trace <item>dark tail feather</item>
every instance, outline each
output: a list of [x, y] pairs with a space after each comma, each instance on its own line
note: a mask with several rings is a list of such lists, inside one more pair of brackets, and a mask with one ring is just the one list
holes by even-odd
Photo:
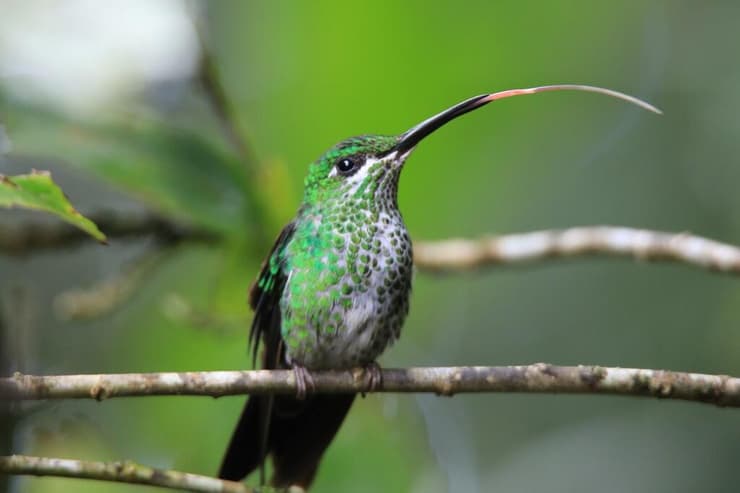
[[307, 489], [316, 474], [321, 457], [337, 432], [353, 402], [355, 394], [348, 395], [318, 395], [310, 397], [304, 402], [289, 398], [276, 398], [273, 420], [269, 442], [274, 464], [274, 475], [271, 482], [275, 487], [286, 487], [297, 485]]
[[261, 444], [265, 425], [262, 411], [267, 404], [268, 396], [252, 396], [248, 400], [233, 434], [220, 468], [218, 478], [236, 481], [241, 480], [260, 465], [262, 457]]
[[[292, 397], [276, 396], [269, 419], [270, 430], [268, 434], [266, 452], [273, 455], [274, 475], [271, 482], [275, 487], [286, 487], [294, 485], [308, 488], [317, 471], [321, 457], [337, 432], [351, 406], [356, 395], [322, 395], [310, 396], [306, 401], [299, 401]], [[261, 445], [266, 418], [261, 411], [267, 403], [268, 396], [254, 396], [249, 399], [230, 442], [219, 473], [220, 478], [238, 481], [259, 467], [262, 461]]]

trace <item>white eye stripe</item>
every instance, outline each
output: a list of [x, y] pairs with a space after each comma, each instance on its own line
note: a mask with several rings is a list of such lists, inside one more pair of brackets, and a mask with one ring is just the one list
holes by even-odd
[[351, 176], [346, 179], [351, 184], [352, 190], [355, 190], [365, 179], [367, 176], [369, 167], [366, 163], [361, 166], [359, 170]]
[[365, 161], [358, 171], [353, 175], [347, 178], [349, 185], [350, 189], [350, 193], [353, 194], [360, 188], [370, 174], [370, 170], [372, 169], [374, 164], [384, 160], [372, 157], [365, 160]]

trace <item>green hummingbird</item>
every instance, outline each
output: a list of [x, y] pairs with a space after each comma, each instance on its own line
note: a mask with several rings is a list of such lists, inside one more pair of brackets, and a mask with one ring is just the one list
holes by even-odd
[[309, 487], [318, 469], [320, 459], [342, 423], [354, 399], [354, 395], [305, 395], [312, 384], [309, 370], [365, 368], [369, 376], [369, 391], [382, 385], [376, 360], [399, 336], [409, 308], [413, 265], [412, 244], [397, 203], [398, 182], [404, 163], [420, 141], [450, 121], [495, 100], [511, 96], [555, 90], [575, 90], [595, 92], [623, 99], [655, 112], [660, 111], [637, 98], [603, 88], [578, 85], [557, 85], [505, 91], [473, 97], [421, 122], [400, 135], [366, 135], [349, 138], [334, 146], [310, 165], [303, 200], [295, 218], [281, 231], [250, 291], [249, 302], [255, 313], [248, 339], [255, 358], [261, 340], [264, 346], [262, 366], [267, 369], [293, 368], [299, 390], [297, 396], [252, 396], [244, 409], [222, 463], [219, 478], [239, 480], [260, 467], [262, 481], [265, 458], [272, 456], [274, 474], [270, 482], [277, 487]]

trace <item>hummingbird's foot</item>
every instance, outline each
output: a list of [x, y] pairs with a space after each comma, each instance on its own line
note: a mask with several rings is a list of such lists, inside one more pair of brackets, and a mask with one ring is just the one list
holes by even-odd
[[373, 361], [364, 367], [364, 371], [367, 376], [368, 383], [367, 388], [364, 392], [361, 392], [362, 397], [365, 397], [366, 392], [374, 392], [378, 390], [382, 385], [382, 370], [380, 366], [377, 362]]
[[298, 400], [305, 400], [309, 387], [312, 392], [315, 388], [315, 385], [312, 377], [307, 369], [302, 366], [293, 364], [293, 371], [295, 376], [297, 389], [296, 398]]

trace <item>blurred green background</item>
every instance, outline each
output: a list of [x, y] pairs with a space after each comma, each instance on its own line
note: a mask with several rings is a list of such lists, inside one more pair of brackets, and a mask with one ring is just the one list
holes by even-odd
[[[740, 4], [732, 1], [516, 2], [175, 2], [4, 2], [0, 8], [0, 120], [12, 146], [0, 162], [0, 174], [48, 168], [82, 213], [154, 211], [176, 221], [223, 235], [220, 243], [164, 245], [149, 237], [0, 257], [6, 370], [47, 374], [227, 369], [248, 368], [246, 291], [272, 238], [298, 207], [307, 164], [338, 140], [361, 133], [397, 133], [468, 96], [507, 88], [569, 82], [601, 85], [640, 96], [665, 110], [660, 118], [620, 102], [587, 94], [558, 93], [501, 101], [456, 121], [425, 141], [409, 160], [400, 187], [400, 206], [413, 239], [439, 239], [594, 224], [610, 224], [694, 233], [740, 245], [740, 63]], [[482, 395], [447, 398], [385, 394], [359, 400], [325, 458], [314, 489], [321, 492], [679, 492], [737, 492], [737, 463], [740, 458], [740, 416], [737, 411], [679, 402], [583, 396]], [[401, 339], [380, 361], [384, 366], [521, 364], [539, 361], [740, 374], [740, 286], [735, 279], [683, 266], [594, 258], [451, 275], [416, 274], [411, 312]], [[3, 423], [2, 452], [103, 460], [131, 459], [150, 465], [214, 475], [244, 400], [171, 397], [88, 402], [58, 401], [16, 409]], [[198, 79], [199, 42], [189, 21], [196, 16], [242, 132], [259, 162], [246, 161], [226, 139]], [[14, 478], [4, 485], [12, 492], [151, 491], [142, 487], [58, 479]], [[0, 225], [55, 222], [40, 214], [1, 210]]]

